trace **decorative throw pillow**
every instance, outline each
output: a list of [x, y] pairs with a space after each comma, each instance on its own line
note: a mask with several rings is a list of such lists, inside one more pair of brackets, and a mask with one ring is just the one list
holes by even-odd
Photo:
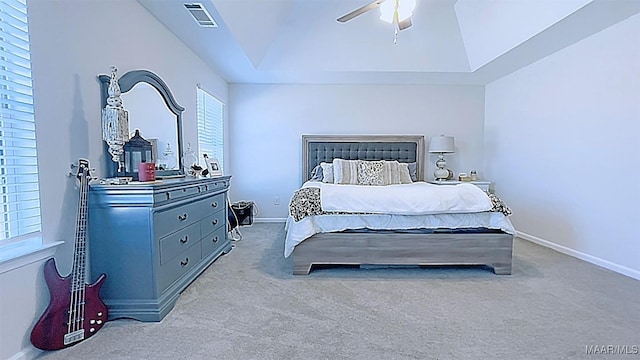
[[403, 184], [409, 184], [413, 182], [410, 175], [409, 168], [409, 164], [405, 163], [399, 163], [398, 167], [399, 171], [400, 183]]
[[358, 184], [361, 185], [384, 185], [383, 173], [384, 165], [384, 161], [370, 161], [358, 160], [357, 176]]
[[321, 166], [323, 175], [322, 178], [322, 182], [327, 183], [333, 183], [334, 181], [333, 165], [329, 163], [321, 162]]
[[334, 184], [358, 184], [357, 169], [357, 160], [333, 159], [333, 170]]
[[402, 183], [400, 182], [399, 163], [396, 161], [384, 161], [383, 172], [383, 181], [384, 185], [398, 184]]
[[313, 169], [311, 173], [310, 181], [322, 181], [323, 179], [323, 175], [322, 166], [320, 165], [316, 165]]
[[418, 181], [417, 174], [417, 166], [416, 162], [410, 162], [412, 163], [408, 163], [408, 167], [411, 179], [413, 182], [417, 182]]

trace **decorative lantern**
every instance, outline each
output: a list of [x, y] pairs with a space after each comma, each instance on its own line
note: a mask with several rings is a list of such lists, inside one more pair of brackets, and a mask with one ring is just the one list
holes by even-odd
[[138, 173], [139, 169], [139, 164], [143, 162], [152, 162], [152, 144], [141, 136], [137, 128], [133, 137], [124, 145], [125, 169], [125, 176], [131, 176], [135, 181], [139, 179]]

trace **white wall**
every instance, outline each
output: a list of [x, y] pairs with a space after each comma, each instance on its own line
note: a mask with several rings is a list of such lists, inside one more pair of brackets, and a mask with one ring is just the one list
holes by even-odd
[[637, 226], [640, 222], [640, 213], [637, 209], [640, 198], [640, 14], [628, 19], [512, 74], [486, 86], [485, 169], [489, 177], [502, 183], [500, 194], [514, 210], [513, 221], [515, 227], [533, 240], [545, 243], [562, 251], [640, 279], [640, 244]]
[[[106, 1], [30, 0], [28, 4], [31, 34], [36, 123], [37, 127], [43, 233], [45, 241], [66, 240], [66, 244], [58, 248], [55, 258], [63, 275], [67, 275], [71, 267], [78, 196], [75, 179], [68, 176], [71, 164], [81, 157], [89, 159], [97, 176], [105, 176], [106, 158], [101, 139], [99, 74], [107, 74], [111, 65], [117, 65], [120, 75], [132, 69], [148, 69], [154, 71], [169, 85], [178, 103], [186, 108], [184, 115], [184, 142], [197, 143], [195, 113], [196, 83], [225, 102], [228, 97], [228, 85], [134, 0], [112, 2]], [[43, 281], [41, 263], [2, 274], [0, 298], [0, 359], [27, 358], [33, 355], [29, 339], [31, 328], [48, 302], [48, 292]]]
[[517, 1], [503, 0], [484, 1], [470, 0], [457, 0], [454, 6], [455, 11], [467, 54], [471, 70], [474, 71], [516, 47], [550, 26], [554, 24], [592, 1], [593, 0], [565, 0], [561, 1], [521, 0]]
[[29, 338], [31, 329], [48, 304], [49, 297], [47, 288], [44, 282], [44, 277], [41, 262], [37, 261], [4, 273], [0, 273], [0, 359], [8, 359], [15, 360], [32, 358], [40, 352], [35, 347], [31, 346]]
[[[301, 184], [301, 134], [411, 134], [424, 135], [428, 143], [429, 137], [443, 133], [456, 137], [457, 152], [447, 157], [448, 167], [457, 172], [468, 172], [474, 168], [482, 175], [481, 169], [483, 161], [482, 154], [484, 91], [483, 86], [368, 85], [238, 85], [232, 84], [229, 91], [230, 103], [230, 171], [232, 177], [231, 200], [254, 200], [259, 208], [259, 218], [286, 218], [288, 210], [288, 203], [294, 190]], [[427, 178], [432, 179], [435, 157], [427, 156]], [[280, 198], [280, 206], [273, 205], [276, 197]]]

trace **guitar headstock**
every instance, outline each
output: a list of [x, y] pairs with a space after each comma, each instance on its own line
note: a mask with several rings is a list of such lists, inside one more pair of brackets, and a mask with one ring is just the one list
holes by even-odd
[[91, 178], [90, 171], [91, 173], [92, 169], [90, 169], [89, 161], [87, 159], [79, 158], [77, 164], [71, 164], [72, 168], [78, 168], [77, 172], [75, 175], [78, 179], [82, 180], [83, 177], [86, 177], [89, 181]]

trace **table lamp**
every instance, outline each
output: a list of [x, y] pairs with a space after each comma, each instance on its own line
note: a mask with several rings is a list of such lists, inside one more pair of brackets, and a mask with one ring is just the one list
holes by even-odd
[[440, 136], [431, 138], [428, 152], [431, 153], [438, 154], [438, 159], [435, 164], [437, 168], [434, 172], [434, 176], [436, 181], [440, 181], [445, 180], [449, 178], [450, 172], [446, 167], [446, 162], [444, 158], [444, 154], [453, 153], [455, 152], [455, 146], [454, 137], [441, 135]]

